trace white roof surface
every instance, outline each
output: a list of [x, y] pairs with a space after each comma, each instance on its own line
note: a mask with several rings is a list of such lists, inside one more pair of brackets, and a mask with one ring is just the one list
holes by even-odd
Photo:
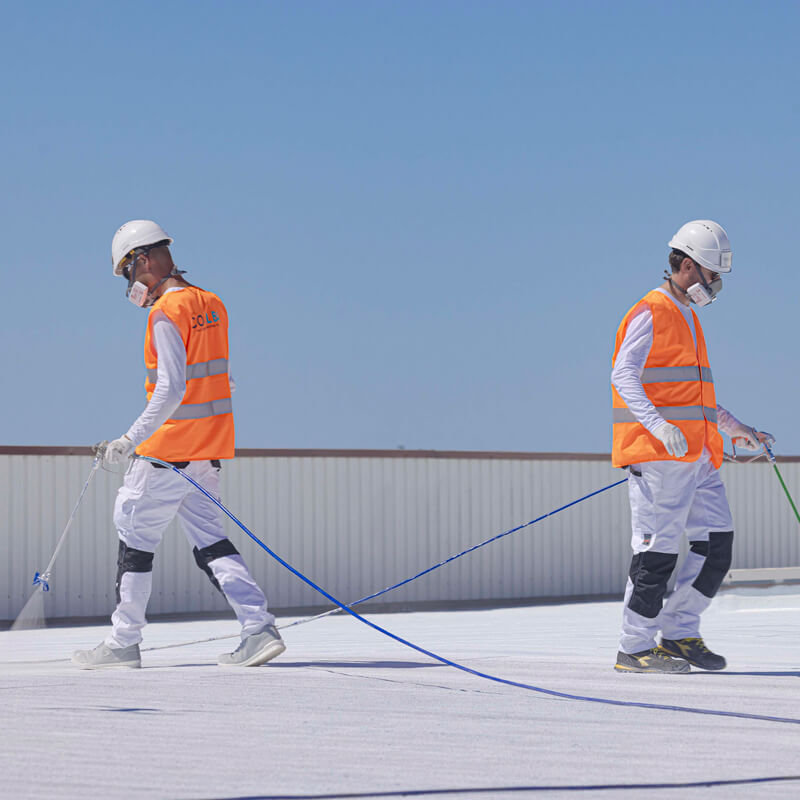
[[[80, 627], [0, 633], [2, 796], [12, 798], [218, 798], [421, 797], [514, 798], [518, 797], [777, 798], [800, 798], [800, 596], [788, 589], [720, 594], [703, 620], [707, 644], [728, 658], [727, 671], [676, 676], [621, 674], [613, 672], [621, 604], [589, 603], [482, 610], [371, 615], [369, 619], [423, 647], [482, 672], [568, 694], [629, 702], [733, 712], [744, 716], [722, 716], [566, 699], [497, 683], [441, 665], [348, 617], [336, 616], [285, 631], [288, 651], [262, 668], [241, 669], [216, 667], [216, 654], [236, 647], [237, 638], [143, 652], [143, 670], [80, 671], [66, 660], [74, 648], [96, 646], [108, 628]], [[144, 648], [237, 633], [235, 621], [152, 622], [145, 631]], [[789, 777], [794, 780], [699, 787], [686, 784]], [[685, 784], [670, 788], [643, 788], [642, 784]], [[777, 718], [760, 720], [746, 714]]]

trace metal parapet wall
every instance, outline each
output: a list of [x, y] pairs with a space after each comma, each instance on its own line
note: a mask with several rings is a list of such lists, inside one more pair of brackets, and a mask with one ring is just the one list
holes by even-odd
[[[467, 547], [552, 510], [622, 477], [606, 455], [419, 451], [330, 451], [242, 450], [222, 469], [222, 498], [227, 507], [286, 560], [338, 597], [353, 600], [411, 575]], [[629, 510], [623, 485], [469, 555], [384, 597], [387, 602], [432, 604], [588, 595], [619, 595], [624, 587], [629, 557]], [[4, 546], [0, 619], [13, 620], [30, 594], [33, 574], [45, 566], [89, 471], [92, 457], [88, 448], [38, 448], [0, 447], [0, 533]], [[105, 616], [113, 609], [117, 543], [111, 512], [121, 477], [100, 469], [85, 498], [54, 569], [46, 609], [49, 618]], [[735, 569], [800, 565], [800, 530], [771, 467], [765, 462], [723, 466], [723, 475], [736, 522]], [[227, 605], [197, 567], [183, 534], [172, 525], [156, 556], [150, 614], [226, 611]], [[319, 596], [269, 559], [232, 524], [226, 523], [231, 536], [276, 609], [320, 606]], [[779, 459], [783, 476], [795, 498], [800, 494], [800, 457]]]

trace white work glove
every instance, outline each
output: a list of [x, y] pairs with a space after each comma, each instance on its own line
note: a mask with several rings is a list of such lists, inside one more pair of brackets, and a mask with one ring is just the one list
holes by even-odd
[[757, 431], [752, 427], [739, 423], [729, 434], [734, 445], [743, 449], [754, 451], [761, 450], [762, 443], [770, 447], [774, 444], [775, 438], [771, 434], [761, 431]]
[[135, 447], [132, 441], [125, 436], [123, 436], [110, 442], [106, 447], [104, 455], [104, 465], [111, 466], [124, 463], [132, 454]]
[[666, 422], [653, 431], [653, 435], [663, 443], [668, 454], [677, 458], [682, 458], [688, 451], [688, 445], [685, 436], [679, 427]]

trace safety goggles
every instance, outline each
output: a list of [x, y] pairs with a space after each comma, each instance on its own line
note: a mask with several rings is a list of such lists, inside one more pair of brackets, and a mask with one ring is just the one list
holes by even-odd
[[120, 272], [129, 282], [129, 287], [135, 279], [135, 264], [140, 255], [147, 255], [153, 249], [169, 244], [170, 240], [163, 240], [158, 242], [135, 248], [130, 251], [120, 263]]
[[128, 280], [129, 286], [135, 281], [135, 268], [138, 258], [142, 255], [147, 255], [153, 249], [159, 245], [156, 244], [134, 249], [122, 260], [120, 268], [122, 275]]

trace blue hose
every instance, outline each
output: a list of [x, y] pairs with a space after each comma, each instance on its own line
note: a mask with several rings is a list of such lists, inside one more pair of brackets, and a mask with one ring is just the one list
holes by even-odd
[[616, 706], [640, 708], [764, 721], [794, 724], [800, 724], [800, 719], [748, 713], [629, 701], [578, 695], [552, 690], [495, 676], [467, 667], [419, 646], [368, 620], [341, 602], [296, 569], [273, 551], [244, 525], [238, 518], [191, 477], [178, 468], [171, 464], [152, 457], [138, 456], [137, 457], [173, 470], [182, 476], [213, 502], [241, 529], [272, 558], [305, 583], [341, 609], [362, 623], [401, 644], [446, 665], [467, 673], [501, 684], [515, 687], [558, 698]]

